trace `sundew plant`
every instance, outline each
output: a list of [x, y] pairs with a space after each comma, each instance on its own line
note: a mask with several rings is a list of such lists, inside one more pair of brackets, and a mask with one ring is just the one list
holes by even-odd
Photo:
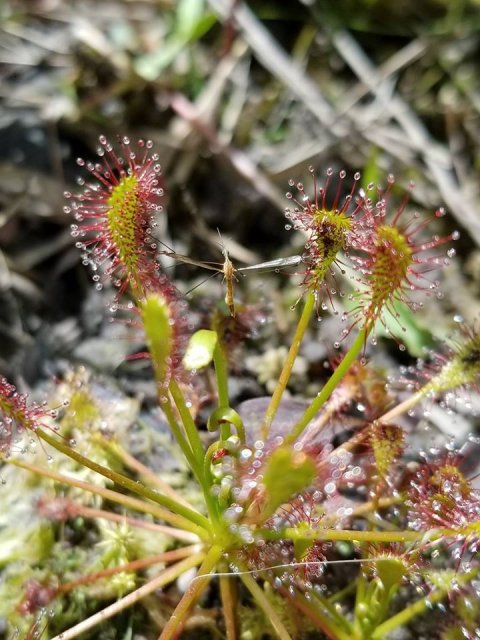
[[[402, 349], [401, 305], [415, 310], [438, 293], [440, 270], [452, 256], [457, 233], [438, 235], [443, 209], [426, 216], [417, 213], [389, 175], [383, 184], [360, 188], [360, 176], [327, 170], [323, 178], [312, 172], [311, 184], [290, 183], [286, 212], [288, 224], [305, 238], [303, 254], [297, 261], [298, 301], [291, 313], [297, 320], [273, 394], [233, 407], [229, 397], [229, 367], [256, 321], [255, 309], [237, 302], [236, 269], [224, 251], [225, 304], [212, 317], [210, 327], [193, 327], [186, 301], [161, 266], [161, 254], [174, 257], [155, 232], [162, 209], [163, 186], [160, 163], [149, 142], [120, 139], [118, 152], [102, 135], [96, 163], [78, 162], [89, 173], [79, 194], [67, 193], [66, 212], [73, 217], [72, 235], [99, 288], [112, 281], [115, 293], [109, 309], [141, 335], [154, 379], [158, 403], [197, 489], [172, 488], [159, 469], [149, 469], [121, 446], [112, 434], [95, 427], [100, 410], [79, 373], [71, 373], [69, 402], [53, 410], [23, 397], [9, 381], [0, 378], [0, 449], [6, 468], [46, 481], [35, 507], [42, 522], [56, 523], [49, 536], [35, 539], [47, 550], [32, 568], [28, 557], [16, 559], [16, 573], [4, 572], [4, 592], [19, 593], [2, 604], [8, 637], [98, 638], [118, 616], [145, 638], [213, 637], [231, 640], [326, 638], [334, 640], [380, 640], [425, 621], [426, 613], [435, 612], [434, 636], [446, 640], [480, 637], [479, 581], [480, 495], [466, 468], [463, 451], [451, 446], [413, 453], [407, 445], [413, 422], [401, 418], [479, 384], [480, 336], [474, 327], [463, 327], [452, 343], [423, 362], [395, 392], [370, 355], [379, 328], [388, 330]], [[325, 310], [337, 317], [338, 329], [329, 376], [318, 393], [289, 414], [286, 392], [305, 334]], [[96, 527], [103, 550], [96, 568], [86, 562], [91, 527]], [[207, 419], [202, 423], [198, 397], [208, 388]], [[77, 535], [62, 539], [68, 525]], [[219, 615], [205, 622], [213, 607]]]

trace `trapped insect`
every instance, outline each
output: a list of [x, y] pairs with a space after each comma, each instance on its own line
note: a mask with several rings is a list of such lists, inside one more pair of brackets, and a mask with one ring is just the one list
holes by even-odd
[[[234, 281], [238, 282], [237, 274], [243, 275], [251, 272], [274, 271], [289, 267], [294, 267], [300, 265], [303, 261], [303, 257], [299, 255], [290, 256], [243, 267], [236, 267], [231, 260], [227, 248], [222, 246], [222, 254], [224, 258], [223, 263], [208, 262], [195, 260], [187, 256], [180, 254], [169, 248], [160, 251], [160, 255], [162, 255], [180, 262], [216, 272], [211, 277], [219, 273], [223, 275], [223, 280], [226, 285], [225, 302], [232, 317], [236, 316], [234, 296]], [[193, 287], [189, 292], [193, 291], [197, 287]]]

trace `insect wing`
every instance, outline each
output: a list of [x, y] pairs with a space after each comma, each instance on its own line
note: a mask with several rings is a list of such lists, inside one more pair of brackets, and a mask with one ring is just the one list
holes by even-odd
[[189, 257], [175, 252], [170, 250], [165, 250], [160, 252], [160, 254], [177, 261], [186, 264], [218, 272], [222, 272], [222, 269], [220, 263], [217, 265], [212, 263], [199, 261], [192, 259]]
[[237, 271], [241, 272], [258, 271], [265, 271], [279, 269], [293, 266], [297, 266], [303, 262], [303, 257], [300, 255], [295, 255], [289, 257], [281, 258], [237, 269]]

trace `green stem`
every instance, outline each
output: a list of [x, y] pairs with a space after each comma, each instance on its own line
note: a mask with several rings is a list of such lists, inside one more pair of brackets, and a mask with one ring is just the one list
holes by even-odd
[[405, 494], [400, 494], [390, 497], [380, 498], [377, 500], [372, 500], [364, 503], [354, 509], [351, 515], [352, 518], [363, 516], [375, 513], [379, 509], [384, 509], [392, 505], [398, 504], [402, 504], [406, 499]]
[[[149, 468], [124, 449], [122, 445], [117, 442], [111, 441], [103, 441], [103, 445], [112, 453], [121, 460], [123, 464], [138, 474], [146, 483], [157, 488], [163, 493], [182, 503], [186, 506], [190, 506], [186, 500], [174, 489], [154, 472]], [[96, 439], [99, 443], [101, 439], [100, 433]]]
[[204, 466], [205, 452], [197, 428], [185, 401], [184, 395], [176, 382], [172, 379], [169, 389], [181, 418], [192, 452], [195, 466], [193, 468], [198, 481], [202, 488], [206, 505], [210, 516], [216, 522], [218, 522], [219, 516], [218, 505], [211, 491], [211, 487], [210, 476], [206, 475]]
[[346, 633], [346, 638], [351, 638], [351, 625], [347, 618], [340, 613], [335, 606], [335, 604], [315, 590], [311, 590], [311, 595], [318, 608], [323, 609], [332, 620], [329, 619], [328, 622], [337, 629], [336, 634], [339, 635], [339, 629], [341, 633]]
[[[392, 630], [408, 622], [414, 617], [430, 609], [432, 605], [437, 603], [444, 599], [452, 591], [453, 585], [437, 589], [425, 597], [408, 606], [404, 609], [384, 622], [375, 629], [371, 635], [371, 640], [381, 640]], [[461, 585], [476, 577], [480, 571], [479, 567], [455, 578], [455, 585]]]
[[51, 446], [75, 461], [107, 478], [118, 485], [144, 498], [152, 501], [168, 509], [174, 513], [181, 515], [189, 521], [209, 531], [210, 529], [210, 524], [207, 518], [193, 509], [187, 507], [168, 496], [163, 495], [152, 489], [123, 475], [109, 469], [89, 459], [76, 451], [58, 439], [40, 429], [35, 432], [39, 437]]
[[[230, 407], [230, 404], [228, 388], [228, 366], [224, 351], [221, 345], [218, 341], [214, 350], [214, 364], [217, 384], [218, 402], [218, 408], [226, 408]], [[220, 436], [221, 440], [225, 440], [229, 438], [231, 434], [231, 429], [229, 423], [223, 423], [220, 427]]]
[[294, 606], [311, 619], [317, 628], [322, 630], [325, 635], [331, 640], [352, 640], [351, 629], [347, 620], [341, 616], [340, 620], [338, 614], [335, 610], [335, 615], [336, 621], [326, 615], [316, 594], [312, 592], [314, 600], [307, 600], [304, 595], [299, 592], [292, 596], [286, 588], [281, 588], [280, 591], [284, 597], [288, 598]]
[[[376, 531], [329, 529], [303, 529], [288, 527], [281, 530], [276, 530], [262, 529], [257, 532], [269, 540], [284, 540], [315, 541], [324, 540], [368, 542], [377, 542], [381, 543], [392, 542], [398, 542], [402, 543], [422, 540], [428, 532], [404, 531]], [[457, 535], [459, 531], [443, 530], [436, 529], [432, 531], [428, 541], [434, 540], [446, 535]]]
[[354, 638], [358, 638], [359, 640], [364, 636], [362, 628], [361, 619], [365, 617], [365, 612], [361, 616], [362, 608], [366, 606], [365, 599], [366, 601], [367, 580], [361, 567], [356, 583], [356, 590], [352, 629]]
[[221, 431], [226, 425], [234, 425], [236, 433], [242, 444], [246, 444], [246, 436], [243, 422], [239, 414], [233, 409], [229, 407], [223, 407], [221, 406], [214, 410], [210, 416], [207, 423], [207, 427], [210, 432], [220, 430], [220, 441], [225, 444], [226, 440], [231, 434], [231, 430], [229, 427], [227, 431]]
[[228, 366], [224, 351], [221, 345], [217, 342], [216, 346], [215, 346], [213, 358], [217, 382], [218, 402], [219, 407], [230, 407], [228, 387]]
[[212, 488], [215, 482], [214, 478], [211, 472], [212, 457], [215, 450], [219, 447], [219, 443], [215, 442], [209, 447], [205, 455], [203, 466], [203, 470], [205, 486], [203, 491], [206, 504], [214, 529], [216, 529], [218, 533], [222, 528], [220, 502], [219, 497], [212, 494]]
[[122, 494], [116, 491], [99, 486], [64, 475], [49, 469], [45, 469], [36, 465], [11, 458], [5, 459], [5, 461], [18, 467], [27, 470], [40, 476], [48, 478], [65, 485], [79, 488], [92, 494], [101, 496], [104, 499], [116, 503], [139, 512], [148, 514], [154, 517], [169, 523], [186, 531], [196, 534], [202, 540], [210, 539], [205, 528], [199, 526], [179, 515], [171, 512], [155, 504], [148, 503], [128, 495]]
[[264, 592], [250, 574], [246, 573], [240, 575], [242, 581], [253, 597], [255, 601], [265, 614], [267, 619], [272, 626], [280, 640], [293, 640], [286, 629], [276, 610], [266, 596]]
[[312, 402], [298, 422], [295, 424], [290, 433], [285, 439], [285, 444], [290, 444], [298, 438], [311, 420], [316, 416], [318, 412], [331, 395], [348, 371], [365, 345], [369, 332], [369, 328], [363, 328], [358, 334], [354, 342], [330, 378]]
[[205, 452], [195, 423], [187, 405], [183, 394], [176, 381], [172, 379], [169, 386], [169, 390], [175, 403], [184, 427], [187, 437], [189, 443], [199, 469], [202, 468]]
[[[222, 611], [225, 622], [226, 640], [237, 640], [238, 635], [237, 630], [237, 612], [238, 596], [235, 583], [229, 576], [221, 575], [219, 579], [220, 581], [220, 591], [222, 607]], [[222, 572], [228, 571], [226, 566], [222, 568]]]
[[377, 421], [382, 424], [386, 424], [390, 423], [398, 417], [415, 406], [420, 401], [426, 397], [424, 393], [421, 388], [420, 390], [399, 404], [394, 407], [389, 411], [379, 418]]
[[265, 415], [261, 432], [261, 436], [264, 441], [267, 439], [274, 417], [278, 410], [282, 397], [287, 385], [306, 330], [315, 307], [316, 298], [314, 293], [310, 291], [307, 294], [303, 310], [282, 370]]
[[208, 585], [211, 578], [211, 574], [223, 554], [223, 548], [215, 544], [208, 552], [202, 564], [199, 569], [196, 577], [192, 581], [163, 630], [158, 640], [171, 640], [178, 637], [178, 635], [186, 621], [188, 613]]
[[[135, 291], [136, 303], [143, 321], [146, 341], [149, 350], [157, 384], [157, 393], [159, 404], [168, 420], [172, 432], [198, 481], [202, 483], [202, 471], [203, 449], [194, 425], [192, 431], [191, 424], [192, 420], [182, 394], [173, 376], [169, 376], [169, 359], [173, 341], [171, 318], [167, 300], [161, 295], [146, 294], [145, 298], [140, 299]], [[168, 392], [179, 406], [177, 407], [182, 418], [187, 438], [177, 423]], [[166, 379], [169, 380], [167, 389]]]
[[160, 406], [168, 422], [173, 435], [180, 447], [188, 463], [198, 482], [202, 485], [202, 474], [201, 465], [198, 464], [195, 456], [192, 451], [188, 442], [178, 424], [171, 404], [168, 402], [162, 402]]
[[352, 582], [342, 589], [325, 599], [333, 605], [336, 603], [341, 601], [344, 597], [349, 595], [355, 592], [356, 588], [356, 581], [353, 580]]

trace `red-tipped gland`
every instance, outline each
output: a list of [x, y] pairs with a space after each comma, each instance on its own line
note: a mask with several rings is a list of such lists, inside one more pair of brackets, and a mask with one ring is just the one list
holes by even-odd
[[411, 484], [407, 504], [409, 508], [408, 518], [412, 527], [417, 530], [428, 530], [434, 528], [461, 529], [480, 521], [480, 495], [473, 488], [470, 482], [457, 467], [459, 457], [449, 453], [434, 463], [423, 464]]
[[[358, 249], [366, 255], [357, 255], [352, 258], [357, 268], [363, 275], [365, 287], [359, 294], [361, 302], [354, 311], [355, 322], [361, 322], [369, 332], [386, 309], [397, 319], [399, 315], [394, 306], [395, 301], [403, 302], [413, 310], [422, 305], [410, 299], [410, 293], [415, 290], [430, 291], [437, 289], [439, 283], [429, 281], [426, 277], [427, 273], [438, 267], [448, 263], [448, 258], [429, 252], [445, 243], [458, 238], [458, 231], [444, 237], [433, 236], [429, 241], [418, 241], [417, 237], [431, 221], [432, 217], [419, 222], [419, 215], [416, 211], [405, 220], [401, 219], [409, 200], [409, 194], [406, 195], [389, 220], [388, 213], [391, 192], [394, 184], [394, 177], [389, 175], [386, 191], [376, 187], [379, 198], [375, 206], [370, 199], [365, 198], [362, 205], [366, 219], [370, 226], [370, 232], [363, 235], [361, 242], [357, 244]], [[444, 214], [443, 210], [438, 210], [434, 217], [439, 218]], [[447, 256], [452, 257], [454, 250], [450, 250]]]
[[392, 470], [392, 465], [396, 462], [403, 451], [404, 445], [404, 433], [402, 429], [394, 425], [385, 425], [378, 422], [374, 422], [370, 432], [370, 440], [375, 460], [376, 469], [379, 475], [382, 479], [386, 479]]
[[290, 181], [290, 186], [296, 186], [299, 195], [295, 198], [291, 192], [287, 193], [287, 197], [295, 203], [295, 208], [286, 208], [286, 217], [293, 222], [294, 229], [306, 232], [308, 237], [305, 247], [304, 261], [307, 267], [303, 283], [306, 288], [315, 292], [326, 292], [331, 303], [334, 292], [328, 285], [328, 279], [335, 274], [333, 267], [338, 265], [338, 260], [342, 252], [346, 253], [353, 244], [361, 218], [357, 221], [356, 216], [364, 211], [362, 205], [357, 202], [354, 195], [360, 176], [359, 172], [354, 175], [353, 182], [348, 194], [344, 195], [343, 185], [346, 175], [345, 171], [339, 171], [337, 183], [329, 193], [333, 174], [332, 168], [327, 170], [325, 184], [319, 188], [312, 166], [310, 170], [313, 176], [314, 195], [312, 200], [305, 193], [304, 184]]
[[397, 228], [386, 225], [380, 225], [377, 229], [372, 249], [371, 260], [369, 267], [368, 279], [370, 287], [367, 296], [368, 303], [363, 312], [365, 316], [367, 325], [373, 325], [381, 314], [384, 308], [394, 297], [398, 296], [407, 280], [408, 274], [413, 261], [413, 253], [406, 238]]
[[[141, 293], [144, 288], [144, 282], [155, 269], [155, 243], [151, 236], [151, 229], [156, 226], [155, 215], [162, 210], [160, 200], [164, 193], [160, 185], [160, 167], [157, 154], [151, 153], [152, 141], [138, 140], [136, 151], [131, 147], [128, 137], [120, 139], [122, 154], [117, 155], [104, 136], [99, 136], [100, 145], [97, 150], [101, 162], [95, 164], [78, 159], [78, 164], [86, 167], [96, 183], [87, 185], [82, 193], [76, 195], [66, 192], [65, 197], [71, 202], [63, 210], [73, 215], [78, 224], [72, 225], [72, 235], [79, 239], [76, 246], [84, 251], [84, 262], [91, 265], [94, 271], [101, 267], [122, 293], [129, 284]], [[93, 278], [99, 283], [100, 276], [96, 273]], [[80, 184], [86, 184], [82, 178]]]
[[418, 551], [406, 552], [405, 545], [397, 543], [390, 543], [386, 545], [372, 544], [368, 544], [368, 555], [373, 560], [366, 565], [373, 578], [376, 578], [380, 580], [385, 590], [394, 589], [402, 583], [414, 577], [419, 570], [421, 565]]
[[7, 454], [11, 450], [12, 444], [16, 437], [26, 431], [35, 432], [44, 425], [42, 421], [48, 416], [53, 417], [55, 412], [48, 410], [45, 406], [41, 406], [34, 403], [28, 405], [27, 396], [18, 393], [15, 386], [11, 384], [4, 378], [0, 376], [0, 453]]

